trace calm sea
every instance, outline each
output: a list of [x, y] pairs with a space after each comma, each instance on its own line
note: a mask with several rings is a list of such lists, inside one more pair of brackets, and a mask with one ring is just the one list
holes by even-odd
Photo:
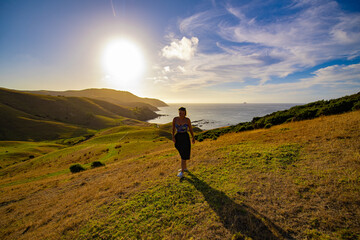
[[185, 104], [167, 104], [170, 106], [164, 107], [160, 107], [157, 113], [162, 115], [160, 117], [150, 120], [147, 122], [162, 124], [171, 122], [174, 117], [178, 115], [178, 108], [182, 106], [187, 108], [187, 115], [191, 120], [193, 126], [197, 126], [204, 130], [233, 125], [238, 123], [251, 121], [255, 117], [259, 117], [281, 110], [285, 110], [299, 104], [291, 103], [293, 104], [286, 104], [282, 103], [278, 104], [254, 104], [250, 103], [244, 104], [203, 104], [193, 103], [191, 104], [187, 103]]

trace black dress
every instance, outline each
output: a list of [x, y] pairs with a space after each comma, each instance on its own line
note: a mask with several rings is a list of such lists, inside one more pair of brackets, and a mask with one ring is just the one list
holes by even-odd
[[[176, 123], [177, 132], [175, 135], [175, 141], [176, 139], [175, 146], [178, 151], [180, 155], [182, 160], [188, 160], [190, 159], [191, 147], [190, 139], [189, 135], [187, 131], [187, 124], [181, 125], [177, 125]], [[185, 132], [184, 130], [185, 127]]]

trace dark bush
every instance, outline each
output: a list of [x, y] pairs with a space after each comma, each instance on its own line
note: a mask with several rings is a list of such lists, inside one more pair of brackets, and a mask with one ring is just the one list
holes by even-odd
[[254, 117], [251, 122], [254, 123], [260, 120], [262, 118], [260, 117]]
[[253, 130], [254, 128], [252, 124], [249, 123], [245, 125], [247, 131], [248, 130]]
[[294, 121], [292, 120], [296, 120], [294, 118], [290, 118], [288, 119], [283, 123], [288, 123]]
[[353, 103], [350, 101], [343, 100], [339, 101], [333, 101], [325, 107], [320, 111], [322, 115], [327, 115], [338, 114], [346, 112], [351, 110], [353, 106]]
[[195, 136], [195, 139], [200, 142], [201, 142], [205, 139], [204, 138], [202, 135], [199, 135]]
[[263, 119], [260, 119], [253, 123], [255, 128], [263, 128], [265, 125], [265, 118], [261, 118]]
[[267, 129], [272, 127], [272, 124], [268, 123], [267, 126], [266, 124], [264, 128]]
[[106, 164], [104, 164], [99, 161], [95, 161], [91, 163], [91, 167], [94, 168], [103, 166]]
[[296, 114], [294, 119], [297, 121], [309, 119], [315, 118], [317, 116], [318, 110], [319, 109], [304, 109], [300, 111]]
[[238, 127], [235, 131], [236, 133], [244, 131], [246, 131], [246, 127], [242, 126]]
[[95, 135], [93, 134], [85, 134], [87, 135], [72, 138], [64, 139], [59, 140], [59, 143], [62, 144], [71, 145], [75, 145], [80, 143], [89, 139], [93, 136]]
[[356, 110], [360, 110], [360, 101], [356, 102], [353, 106], [352, 110], [355, 111]]
[[86, 169], [79, 164], [74, 164], [70, 166], [70, 170], [72, 173], [76, 173], [82, 171], [83, 171]]
[[272, 114], [268, 115], [264, 117], [264, 125], [269, 124], [269, 123], [273, 125], [277, 125], [285, 122], [288, 118], [292, 117], [292, 116], [291, 112], [287, 111], [279, 111]]

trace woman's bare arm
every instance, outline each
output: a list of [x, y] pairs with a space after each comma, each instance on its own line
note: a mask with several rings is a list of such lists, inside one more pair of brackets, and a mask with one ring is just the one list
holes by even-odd
[[188, 124], [190, 133], [192, 137], [192, 142], [194, 145], [195, 141], [193, 130], [191, 123], [191, 121], [188, 117]]
[[172, 124], [172, 139], [175, 144], [175, 124], [176, 118], [174, 118]]

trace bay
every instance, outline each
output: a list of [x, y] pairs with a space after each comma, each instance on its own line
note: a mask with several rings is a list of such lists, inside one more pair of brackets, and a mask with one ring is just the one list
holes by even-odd
[[156, 112], [162, 116], [160, 116], [147, 122], [152, 123], [163, 124], [171, 122], [174, 117], [178, 116], [178, 109], [184, 106], [187, 110], [187, 117], [191, 119], [192, 125], [200, 128], [206, 130], [222, 127], [238, 124], [238, 123], [251, 121], [255, 117], [261, 117], [274, 112], [287, 109], [300, 104], [292, 103], [267, 103], [263, 104], [259, 103], [230, 103], [218, 103], [214, 104], [200, 103], [188, 103], [184, 104], [176, 103], [172, 103], [165, 107], [159, 107], [159, 111]]

